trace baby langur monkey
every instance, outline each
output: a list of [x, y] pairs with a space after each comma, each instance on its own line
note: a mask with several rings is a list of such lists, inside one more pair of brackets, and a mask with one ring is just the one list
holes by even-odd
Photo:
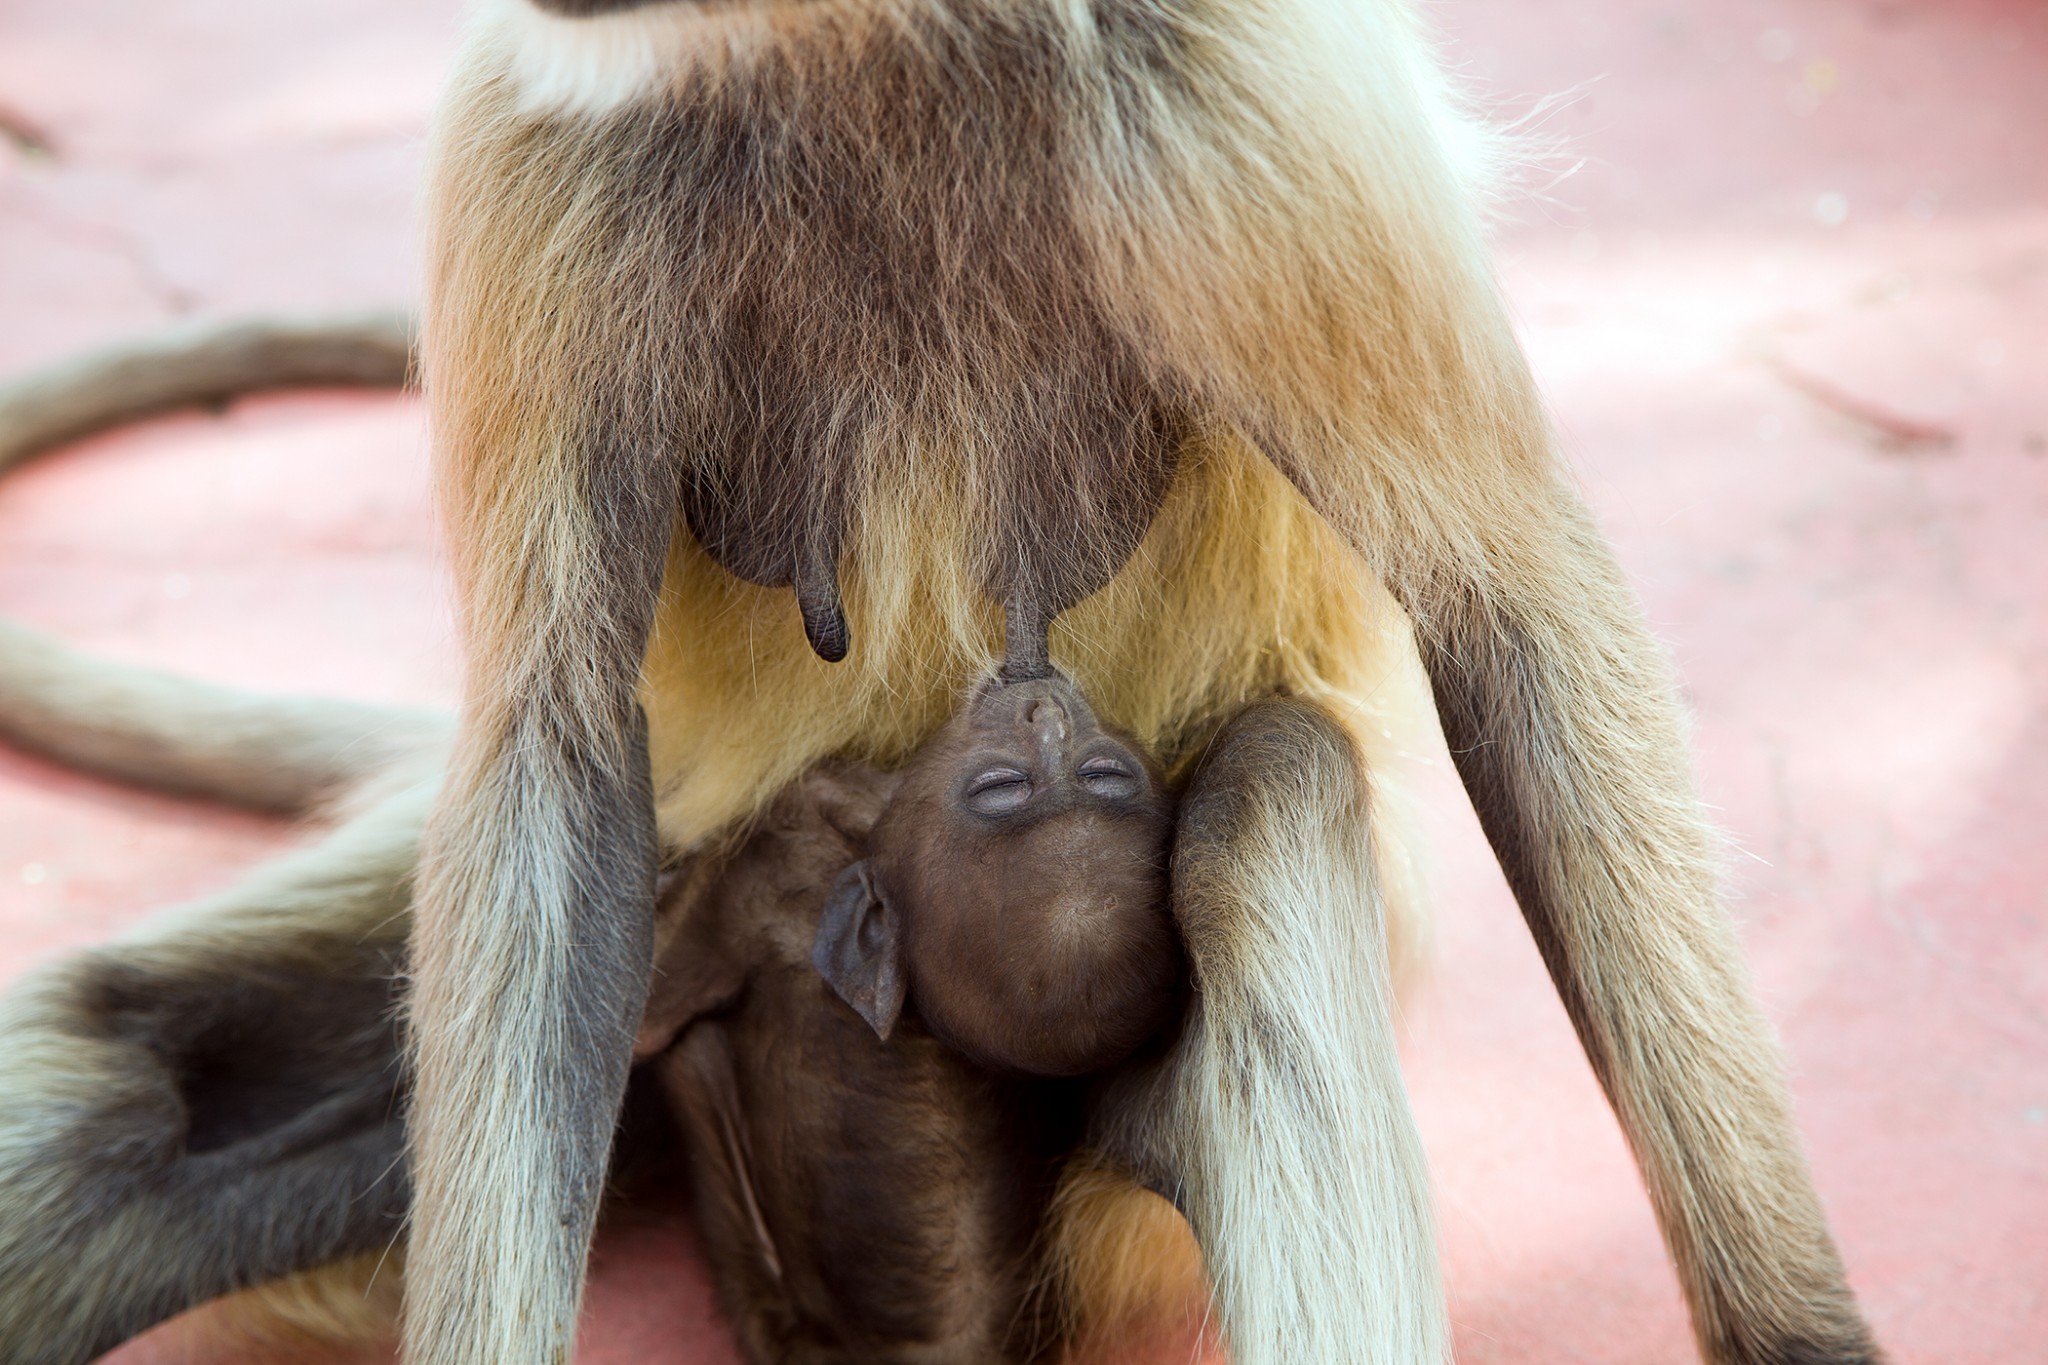
[[1102, 727], [1073, 684], [1058, 675], [984, 685], [900, 773], [828, 764], [784, 792], [736, 851], [693, 867], [665, 906], [651, 1000], [637, 1042], [685, 1131], [701, 1232], [745, 1354], [753, 1363], [1030, 1361], [1055, 1344], [1056, 1306], [1034, 1295], [1036, 1252], [1060, 1161], [1078, 1141], [1085, 1106], [1072, 1077], [1113, 1065], [1164, 1032], [1177, 1015], [1187, 971], [1165, 894], [1171, 803], [1148, 756]]
[[914, 759], [875, 831], [871, 857], [849, 868], [834, 887], [817, 940], [815, 965], [885, 1041], [912, 990], [924, 1027], [969, 1058], [995, 1070], [1070, 1077], [1104, 1069], [1158, 1032], [1178, 998], [1184, 967], [1168, 910], [1167, 861], [1172, 812], [1156, 768], [1135, 746], [1105, 730], [1075, 686], [1057, 674], [1020, 681], [991, 680]]
[[[1026, 1362], [1054, 1350], [1079, 1307], [1042, 1292], [1046, 1213], [1062, 1166], [1081, 1141], [1091, 1092], [1071, 1077], [1112, 1065], [1172, 1028], [1184, 993], [1184, 953], [1166, 901], [1171, 802], [1149, 756], [1100, 725], [1074, 685], [1056, 675], [983, 686], [902, 770], [824, 763], [790, 786], [732, 845], [687, 861], [664, 900], [653, 985], [635, 1047], [638, 1085], [680, 1120], [703, 1240], [747, 1358], [753, 1365]], [[395, 1002], [405, 971], [405, 889], [418, 809], [397, 802], [357, 817], [324, 846], [198, 910], [186, 909], [16, 987], [0, 1003], [0, 1204], [0, 1358], [12, 1365], [78, 1365], [169, 1316], [224, 1293], [365, 1252], [380, 1266], [408, 1211]]]

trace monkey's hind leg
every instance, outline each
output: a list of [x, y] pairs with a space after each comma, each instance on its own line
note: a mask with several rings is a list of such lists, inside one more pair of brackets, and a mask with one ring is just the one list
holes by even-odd
[[1553, 471], [1504, 466], [1521, 523], [1494, 540], [1492, 561], [1406, 577], [1435, 587], [1418, 605], [1426, 656], [1451, 752], [1577, 1033], [1637, 1158], [1686, 1293], [1703, 1357], [1715, 1365], [1869, 1365], [1881, 1359], [1850, 1292], [1801, 1150], [1776, 1039], [1750, 989], [1735, 932], [1718, 899], [1715, 840], [1694, 794], [1682, 716], [1667, 664], [1576, 493]]
[[1398, 1070], [1383, 911], [1367, 837], [1368, 792], [1351, 737], [1324, 709], [1300, 700], [1256, 703], [1224, 727], [1184, 794], [1173, 862], [1174, 900], [1197, 988], [1181, 1037], [1159, 1070], [1112, 1091], [1101, 1110], [1101, 1141], [1179, 1203], [1203, 1249], [1231, 1357], [1239, 1365], [1427, 1365], [1447, 1357], [1448, 1336], [1424, 1159]]
[[262, 871], [221, 896], [158, 916], [121, 941], [62, 963], [19, 984], [0, 1005], [0, 1359], [15, 1365], [79, 1365], [165, 1318], [219, 1295], [357, 1253], [381, 1251], [398, 1237], [406, 1199], [395, 1000], [407, 924], [406, 891], [429, 791], [390, 797], [313, 848]]

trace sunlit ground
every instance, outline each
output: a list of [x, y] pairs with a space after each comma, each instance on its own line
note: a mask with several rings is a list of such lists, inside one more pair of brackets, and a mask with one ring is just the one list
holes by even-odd
[[[1729, 870], [1760, 990], [1785, 1039], [1817, 1179], [1859, 1295], [1899, 1364], [1996, 1365], [2039, 1359], [2048, 1331], [2048, 761], [2048, 8], [2021, 0], [1678, 4], [1464, 0], [1435, 6], [1463, 75], [1503, 117], [1526, 119], [1533, 160], [1501, 224], [1501, 274], [1568, 448], [1690, 690], [1705, 791], [1731, 835]], [[294, 0], [294, 4], [15, 0], [0, 19], [0, 109], [24, 137], [0, 141], [0, 368], [16, 369], [180, 316], [413, 297], [419, 139], [455, 23], [447, 0]], [[401, 399], [276, 400], [103, 441], [19, 474], [0, 495], [0, 608], [107, 651], [245, 683], [447, 702], [454, 657], [424, 482], [422, 419]], [[1425, 778], [1440, 917], [1438, 963], [1407, 1018], [1411, 1084], [1434, 1166], [1462, 1360], [1653, 1365], [1692, 1359], [1682, 1309], [1638, 1180], [1479, 836], [1440, 761]], [[290, 837], [269, 823], [119, 791], [0, 753], [0, 961], [10, 973], [225, 880]], [[701, 1277], [679, 1233], [639, 1227], [601, 1248], [585, 1361], [730, 1361]], [[176, 1326], [121, 1354], [126, 1365], [235, 1360]]]

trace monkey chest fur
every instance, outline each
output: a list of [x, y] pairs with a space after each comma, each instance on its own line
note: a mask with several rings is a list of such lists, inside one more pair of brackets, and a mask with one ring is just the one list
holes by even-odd
[[[730, 823], [827, 754], [890, 765], [914, 750], [1000, 652], [1005, 612], [1051, 622], [1050, 652], [1109, 720], [1172, 762], [1243, 701], [1282, 689], [1369, 693], [1399, 624], [1358, 563], [1268, 461], [1208, 411], [1195, 384], [1156, 361], [1143, 327], [1114, 300], [1106, 134], [1075, 111], [1103, 105], [1102, 90], [1077, 96], [1042, 45], [980, 34], [974, 51], [878, 42], [845, 70], [803, 69], [802, 55], [764, 56], [739, 79], [708, 79], [602, 118], [528, 116], [485, 69], [471, 135], [492, 144], [467, 181], [443, 180], [433, 353], [471, 366], [434, 375], [445, 457], [474, 463], [481, 485], [591, 453], [595, 480], [613, 488], [656, 471], [645, 497], [680, 507], [638, 692], [648, 715], [663, 838], [684, 846]], [[1129, 118], [1115, 132], [1126, 157], [1147, 134]]]
[[597, 324], [610, 334], [607, 372], [589, 375], [600, 426], [677, 458], [686, 530], [725, 569], [749, 583], [794, 588], [809, 641], [822, 658], [837, 660], [851, 647], [838, 572], [856, 527], [887, 497], [925, 496], [931, 514], [962, 518], [950, 532], [991, 600], [1040, 625], [1104, 585], [1135, 550], [1172, 480], [1190, 405], [1097, 296], [1091, 252], [1074, 212], [1077, 133], [1043, 110], [1043, 84], [986, 69], [972, 106], [919, 62], [916, 71], [867, 71], [848, 89], [818, 89], [816, 72], [759, 70], [750, 99], [687, 91], [657, 113], [618, 118], [602, 132], [624, 203], [610, 222]]

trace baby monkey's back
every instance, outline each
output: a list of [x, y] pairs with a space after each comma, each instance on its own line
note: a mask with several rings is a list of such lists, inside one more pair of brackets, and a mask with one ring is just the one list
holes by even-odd
[[639, 1045], [685, 1134], [700, 1229], [745, 1353], [757, 1365], [803, 1362], [1000, 1362], [1033, 1360], [1054, 1344], [1059, 1307], [1037, 1291], [1036, 1256], [1059, 1167], [1081, 1139], [1088, 1073], [1121, 1060], [1176, 1015], [1186, 974], [1165, 899], [1170, 803], [1148, 759], [1101, 729], [1071, 684], [1057, 678], [983, 687], [901, 773], [825, 764], [785, 790], [732, 849], [694, 863], [665, 897], [654, 982]]

